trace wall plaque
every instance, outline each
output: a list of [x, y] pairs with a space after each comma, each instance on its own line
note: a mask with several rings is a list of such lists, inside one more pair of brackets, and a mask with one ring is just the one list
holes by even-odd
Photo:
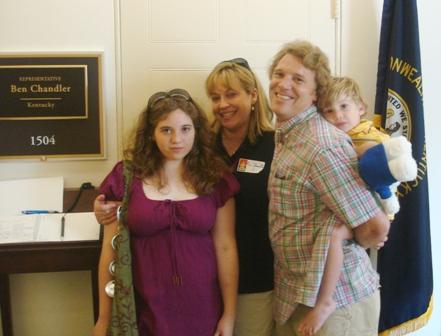
[[92, 54], [56, 54], [20, 55], [0, 54], [0, 158], [6, 159], [38, 157], [44, 159], [48, 157], [76, 158], [100, 158], [104, 157], [103, 148], [103, 141], [101, 91], [101, 53]]

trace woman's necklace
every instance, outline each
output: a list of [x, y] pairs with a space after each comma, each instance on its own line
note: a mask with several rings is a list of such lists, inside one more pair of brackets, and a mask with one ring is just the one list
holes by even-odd
[[222, 142], [223, 146], [227, 152], [230, 157], [234, 155], [237, 151], [239, 148], [241, 144], [243, 139], [239, 141], [239, 139], [232, 138], [226, 137], [223, 133], [222, 138]]

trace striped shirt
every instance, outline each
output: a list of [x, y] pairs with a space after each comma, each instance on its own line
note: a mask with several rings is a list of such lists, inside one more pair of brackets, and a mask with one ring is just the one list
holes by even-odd
[[[285, 122], [276, 130], [276, 147], [269, 180], [270, 207], [269, 222], [270, 237], [275, 256], [275, 318], [280, 323], [284, 323], [292, 314], [298, 303], [310, 306], [315, 305], [326, 259], [331, 234], [334, 225], [345, 224], [353, 228], [364, 223], [377, 214], [380, 209], [358, 174], [357, 167], [358, 161], [350, 139], [347, 135], [324, 120], [317, 112], [316, 107], [314, 106]], [[378, 275], [373, 269], [366, 251], [353, 241], [346, 241], [343, 247], [344, 263], [334, 297], [338, 308], [354, 303], [371, 294], [379, 287]]]

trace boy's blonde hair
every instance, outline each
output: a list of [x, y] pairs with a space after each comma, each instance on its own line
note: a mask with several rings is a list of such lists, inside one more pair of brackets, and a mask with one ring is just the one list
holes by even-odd
[[359, 86], [356, 81], [351, 78], [347, 77], [333, 77], [331, 84], [327, 88], [324, 93], [319, 99], [318, 105], [321, 112], [325, 108], [331, 105], [343, 95], [347, 96], [351, 99], [358, 105], [362, 106], [366, 112], [367, 108], [367, 105], [363, 99]]

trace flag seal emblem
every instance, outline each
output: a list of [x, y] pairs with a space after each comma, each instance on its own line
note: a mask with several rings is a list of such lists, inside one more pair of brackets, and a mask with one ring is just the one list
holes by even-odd
[[388, 90], [387, 112], [386, 117], [385, 128], [389, 135], [393, 136], [397, 136], [401, 135], [405, 137], [410, 141], [411, 137], [411, 130], [412, 130], [410, 110], [406, 102], [398, 93], [391, 89]]

